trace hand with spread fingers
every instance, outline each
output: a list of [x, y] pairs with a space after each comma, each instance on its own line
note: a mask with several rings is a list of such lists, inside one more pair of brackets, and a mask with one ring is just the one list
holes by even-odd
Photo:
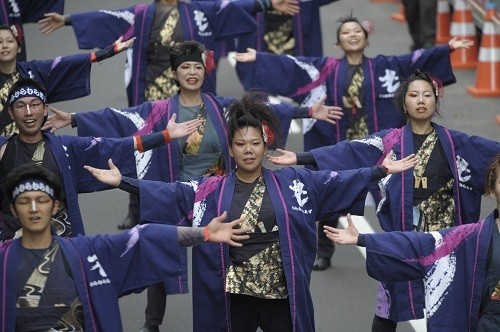
[[48, 116], [47, 120], [42, 128], [42, 130], [49, 130], [49, 128], [51, 132], [55, 132], [57, 130], [65, 127], [71, 124], [71, 114], [54, 108], [50, 106], [50, 109], [53, 114], [49, 116]]
[[418, 157], [414, 153], [400, 160], [393, 160], [395, 154], [391, 151], [392, 152], [388, 153], [381, 164], [387, 168], [387, 174], [391, 174], [400, 173], [414, 167], [419, 161]]
[[195, 131], [203, 124], [204, 120], [200, 119], [195, 119], [191, 120], [181, 123], [177, 123], [175, 122], [177, 115], [173, 114], [169, 120], [166, 128], [168, 132], [171, 139], [176, 139], [184, 137], [189, 135]]
[[329, 106], [325, 105], [326, 95], [321, 100], [312, 106], [312, 114], [311, 116], [313, 119], [325, 121], [331, 124], [336, 124], [336, 120], [340, 120], [344, 115], [341, 107], [333, 106]]
[[206, 226], [208, 230], [208, 237], [207, 241], [212, 242], [219, 242], [226, 243], [232, 246], [236, 247], [240, 247], [244, 246], [239, 242], [249, 239], [248, 233], [252, 230], [247, 228], [239, 228], [238, 225], [244, 221], [244, 217], [241, 217], [228, 223], [224, 222], [227, 218], [227, 213], [225, 210], [221, 215], [212, 219], [210, 223]]
[[50, 12], [52, 13], [46, 13], [44, 14], [44, 18], [38, 21], [38, 28], [41, 33], [45, 35], [47, 35], [64, 26], [65, 22], [69, 17], [55, 12]]

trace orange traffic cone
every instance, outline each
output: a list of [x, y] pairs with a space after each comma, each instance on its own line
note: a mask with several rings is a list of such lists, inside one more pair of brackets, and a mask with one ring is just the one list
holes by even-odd
[[468, 39], [474, 41], [474, 45], [467, 49], [459, 49], [452, 52], [450, 56], [452, 67], [461, 69], [466, 68], [476, 68], [477, 62], [478, 46], [472, 14], [470, 5], [465, 0], [456, 0], [455, 3], [453, 17], [450, 30], [452, 37], [457, 37], [460, 39]]
[[451, 39], [450, 32], [450, 9], [448, 0], [438, 0], [437, 12], [437, 16], [436, 18], [437, 22], [436, 31], [436, 43], [440, 44], [446, 43]]
[[402, 23], [406, 22], [406, 20], [404, 12], [404, 6], [402, 5], [398, 6], [400, 7], [399, 13], [392, 13], [390, 18], [398, 22]]
[[475, 97], [496, 97], [500, 96], [500, 29], [499, 25], [492, 22], [496, 12], [494, 6], [489, 6], [484, 18], [483, 29], [483, 33], [479, 55], [479, 61], [476, 79], [476, 83], [475, 87], [468, 87], [467, 91]]

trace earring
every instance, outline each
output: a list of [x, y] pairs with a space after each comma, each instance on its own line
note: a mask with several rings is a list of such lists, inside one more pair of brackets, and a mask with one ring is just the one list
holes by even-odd
[[407, 112], [406, 105], [403, 105], [403, 113], [406, 114]]

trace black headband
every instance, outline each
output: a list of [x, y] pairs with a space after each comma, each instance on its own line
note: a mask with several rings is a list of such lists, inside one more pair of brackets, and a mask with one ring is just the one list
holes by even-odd
[[172, 71], [176, 71], [177, 69], [182, 63], [187, 62], [196, 62], [200, 63], [205, 66], [205, 64], [203, 58], [202, 53], [194, 52], [193, 53], [183, 54], [180, 55], [176, 57], [174, 62], [173, 65]]

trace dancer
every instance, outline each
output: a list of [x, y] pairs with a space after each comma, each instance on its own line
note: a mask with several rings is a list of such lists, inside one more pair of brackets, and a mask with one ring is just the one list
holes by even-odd
[[315, 222], [318, 216], [325, 216], [341, 211], [359, 214], [363, 212], [366, 193], [369, 183], [390, 174], [404, 171], [412, 167], [416, 161], [415, 155], [393, 162], [390, 156], [385, 159], [382, 166], [341, 172], [331, 171], [316, 172], [302, 168], [287, 168], [271, 171], [261, 165], [275, 133], [279, 132], [279, 123], [260, 95], [245, 94], [241, 100], [231, 104], [228, 114], [230, 152], [238, 167], [225, 176], [197, 178], [184, 182], [167, 183], [156, 181], [136, 180], [122, 177], [119, 170], [110, 160], [110, 170], [85, 167], [103, 182], [140, 195], [142, 222], [158, 222], [199, 227], [223, 211], [228, 211], [230, 219], [243, 215], [246, 221], [241, 225], [252, 229], [249, 240], [245, 241], [241, 250], [233, 250], [223, 246], [215, 245], [193, 250], [193, 295], [194, 331], [204, 331], [208, 325], [213, 330], [254, 331], [260, 326], [263, 330], [282, 331], [314, 331], [312, 300], [309, 290], [310, 276], [316, 248]]
[[499, 300], [499, 262], [498, 258], [500, 241], [499, 227], [500, 191], [500, 155], [496, 155], [486, 172], [486, 194], [497, 200], [496, 209], [483, 221], [429, 233], [407, 232], [391, 232], [376, 234], [359, 234], [348, 214], [348, 226], [346, 230], [337, 229], [326, 226], [325, 232], [329, 238], [339, 244], [355, 244], [366, 247], [367, 255], [366, 266], [370, 276], [385, 283], [399, 282], [420, 279], [424, 280], [427, 305], [427, 331], [495, 331], [500, 329], [499, 313], [497, 309]]
[[[0, 263], [3, 267], [8, 266], [0, 276], [1, 317], [0, 332], [15, 331], [50, 330], [95, 331], [123, 331], [118, 303], [119, 297], [144, 288], [147, 284], [179, 273], [181, 262], [178, 252], [179, 246], [192, 246], [207, 242], [222, 242], [234, 246], [242, 246], [238, 242], [249, 238], [244, 228], [232, 228], [241, 223], [241, 219], [226, 223], [226, 213], [214, 218], [204, 227], [197, 228], [177, 227], [162, 225], [142, 225], [128, 231], [113, 235], [101, 235], [89, 237], [80, 236], [72, 239], [55, 236], [51, 233], [51, 218], [58, 210], [63, 197], [63, 189], [60, 178], [43, 167], [26, 163], [10, 173], [6, 181], [6, 191], [12, 212], [21, 222], [23, 233], [21, 238], [0, 244]], [[155, 260], [149, 259], [154, 254]]]

